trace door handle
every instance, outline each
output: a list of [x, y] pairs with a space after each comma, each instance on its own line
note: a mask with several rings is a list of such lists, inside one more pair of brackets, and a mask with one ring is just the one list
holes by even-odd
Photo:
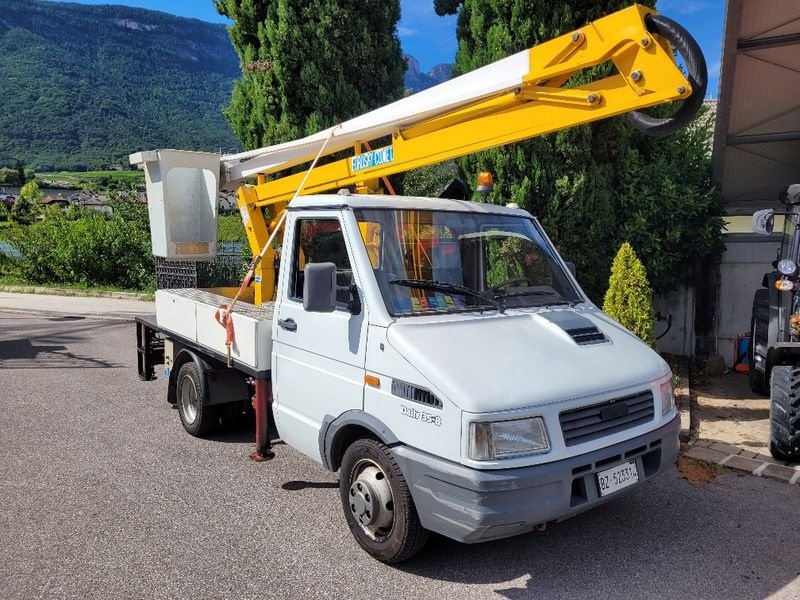
[[288, 331], [293, 332], [297, 330], [297, 324], [293, 318], [289, 318], [287, 319], [278, 319], [278, 323], [281, 328]]

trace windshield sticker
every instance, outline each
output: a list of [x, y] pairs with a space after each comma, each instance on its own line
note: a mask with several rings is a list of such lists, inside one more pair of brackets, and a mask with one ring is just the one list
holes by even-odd
[[421, 421], [423, 423], [432, 424], [438, 427], [442, 425], [442, 420], [440, 416], [431, 414], [423, 411], [420, 411], [412, 407], [401, 406], [401, 414], [410, 418]]
[[352, 157], [351, 162], [351, 170], [354, 172], [380, 166], [394, 161], [393, 147], [388, 147], [371, 151]]

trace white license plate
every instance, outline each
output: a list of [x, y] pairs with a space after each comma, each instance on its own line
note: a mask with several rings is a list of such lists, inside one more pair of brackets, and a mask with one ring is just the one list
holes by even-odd
[[639, 482], [638, 471], [635, 461], [630, 461], [614, 467], [597, 473], [598, 484], [601, 497], [605, 496], [619, 490]]

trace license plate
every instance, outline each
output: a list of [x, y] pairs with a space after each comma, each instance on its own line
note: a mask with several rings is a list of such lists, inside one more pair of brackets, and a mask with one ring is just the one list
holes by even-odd
[[614, 467], [597, 473], [598, 484], [601, 497], [605, 496], [619, 490], [639, 482], [638, 471], [635, 461], [630, 461]]

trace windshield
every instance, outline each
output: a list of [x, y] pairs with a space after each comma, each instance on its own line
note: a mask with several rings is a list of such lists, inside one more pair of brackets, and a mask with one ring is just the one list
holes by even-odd
[[527, 307], [576, 303], [582, 299], [555, 257], [555, 253], [536, 224], [529, 218], [502, 215], [416, 210], [363, 209], [355, 211], [361, 234], [386, 306], [392, 316], [483, 310], [503, 310], [514, 307]]

